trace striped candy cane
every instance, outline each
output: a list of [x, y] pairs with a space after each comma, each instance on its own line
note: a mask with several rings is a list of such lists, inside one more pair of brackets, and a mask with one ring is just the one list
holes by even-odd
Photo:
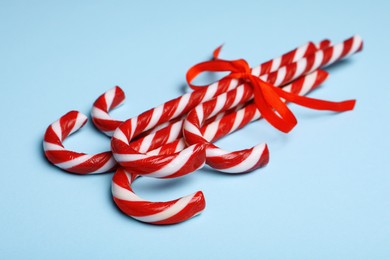
[[[120, 87], [116, 86], [103, 94], [94, 102], [91, 113], [93, 123], [97, 128], [108, 136], [112, 136], [117, 127], [123, 122], [113, 118], [109, 115], [109, 111], [115, 108], [124, 102], [125, 98], [125, 95], [123, 91]], [[281, 67], [297, 61], [313, 53], [317, 50], [329, 46], [330, 42], [329, 40], [325, 40], [316, 45], [314, 43], [310, 42], [299, 47], [276, 58], [261, 64], [253, 69], [253, 74], [260, 75], [268, 74], [277, 70]], [[169, 124], [164, 124], [165, 126]]]
[[[145, 175], [150, 177], [163, 178], [172, 178], [181, 176], [194, 171], [198, 168], [203, 166], [205, 158], [204, 146], [200, 144], [195, 144], [177, 153], [170, 155], [159, 155], [141, 154], [130, 146], [130, 141], [133, 136], [137, 136], [137, 131], [142, 132], [156, 126], [158, 121], [160, 120], [161, 112], [159, 112], [158, 115], [152, 124], [153, 118], [143, 119], [143, 115], [128, 120], [117, 128], [112, 139], [112, 147], [114, 156], [118, 163], [127, 169], [131, 169], [141, 175]], [[230, 104], [231, 108], [236, 106], [241, 103], [246, 102], [252, 93], [252, 89], [247, 91], [243, 91], [241, 96], [237, 96]], [[195, 154], [198, 151], [195, 149], [200, 149], [198, 154], [204, 156], [200, 161], [200, 157]], [[118, 148], [122, 149], [121, 154], [117, 153]], [[130, 137], [129, 138], [123, 133], [127, 133]]]
[[[159, 169], [164, 167], [164, 177], [169, 176], [168, 171], [165, 171], [167, 163], [163, 163], [177, 158], [179, 154], [169, 156], [168, 160], [164, 159], [169, 155], [160, 155], [159, 156], [142, 154], [142, 156], [136, 151], [128, 146], [130, 141], [141, 132], [148, 130], [161, 123], [165, 123], [171, 119], [182, 115], [186, 113], [197, 104], [202, 103], [210, 99], [237, 87], [239, 84], [239, 80], [229, 79], [219, 81], [206, 88], [189, 93], [168, 102], [156, 108], [146, 112], [139, 117], [131, 119], [121, 125], [115, 132], [111, 144], [115, 159], [124, 167], [143, 172], [139, 174], [147, 174], [151, 173], [155, 176], [160, 176]], [[299, 70], [296, 69], [297, 64], [303, 64], [302, 60], [306, 60], [308, 58], [303, 58], [298, 61], [283, 67], [276, 71], [259, 77], [266, 81], [276, 75], [276, 79], [272, 82], [275, 86], [279, 86], [293, 79], [288, 77], [289, 73], [295, 78], [308, 72], [315, 65]], [[329, 54], [334, 49], [340, 49], [337, 46], [347, 46], [342, 55], [337, 55], [330, 61], [319, 63], [317, 65], [325, 64], [327, 65], [343, 57], [345, 57], [359, 50], [361, 44], [361, 40], [357, 35], [341, 44], [334, 47], [330, 47], [325, 50]], [[145, 170], [145, 162], [153, 161], [158, 167]], [[179, 174], [186, 174], [183, 167], [185, 166], [186, 162], [182, 160], [180, 164], [178, 160], [174, 162], [181, 166], [180, 170], [184, 170]], [[319, 50], [315, 53], [322, 53], [324, 50]], [[354, 48], [347, 48], [351, 45]], [[142, 125], [137, 122], [144, 122]], [[132, 156], [138, 154], [138, 157]], [[154, 120], [151, 119], [153, 115]]]
[[[137, 175], [128, 172], [122, 168], [118, 168], [112, 180], [112, 194], [115, 202], [122, 212], [140, 221], [153, 224], [172, 224], [181, 222], [200, 214], [205, 207], [205, 200], [202, 192], [200, 191], [182, 198], [167, 202], [154, 202], [146, 201], [135, 194], [131, 187], [132, 182], [137, 178]], [[202, 132], [207, 140], [213, 141], [242, 127], [248, 123], [257, 119], [261, 116], [254, 105], [250, 104], [232, 114], [222, 116], [216, 121], [202, 128]], [[323, 71], [319, 71], [303, 77], [284, 87], [285, 90], [302, 95], [304, 95], [311, 90], [323, 82], [327, 78], [327, 73]], [[160, 154], [167, 152], [170, 154], [180, 151], [185, 147], [184, 139], [180, 138], [149, 153]], [[182, 128], [182, 120], [171, 125], [154, 133], [157, 135], [165, 136], [173, 133], [166, 133], [176, 127], [178, 128], [172, 132], [175, 133]], [[144, 141], [141, 139], [136, 141], [142, 144]], [[144, 152], [149, 152], [145, 149]]]
[[[251, 122], [260, 118], [260, 114], [255, 104], [251, 103], [242, 109], [208, 125], [208, 127], [202, 129], [202, 124], [205, 118], [211, 114], [216, 113], [224, 107], [218, 104], [225, 104], [231, 102], [232, 96], [236, 95], [240, 91], [240, 87], [203, 104], [190, 111], [183, 124], [183, 133], [185, 140], [188, 144], [197, 143], [203, 143], [207, 145], [206, 155], [207, 157], [207, 164], [213, 168], [223, 172], [232, 173], [239, 173], [251, 171], [265, 165], [268, 161], [268, 151], [265, 144], [261, 144], [246, 150], [231, 152], [224, 151], [213, 144], [211, 142], [236, 130]], [[324, 81], [327, 77], [327, 73], [323, 71], [317, 71], [308, 75], [285, 87], [283, 90], [301, 95], [304, 95]]]
[[115, 173], [112, 180], [112, 194], [114, 201], [121, 211], [135, 219], [146, 223], [163, 225], [166, 224], [173, 224], [181, 222], [200, 214], [205, 209], [205, 201], [203, 193], [199, 191], [193, 194], [174, 200], [166, 202], [155, 202], [147, 201], [141, 198], [134, 193], [131, 187], [132, 183], [138, 176], [135, 174], [131, 173], [120, 167], [119, 167]]
[[[213, 121], [207, 121], [206, 125], [202, 126], [201, 131], [204, 138], [209, 142], [213, 142], [243, 127], [249, 123], [260, 118], [260, 114], [254, 104], [250, 102], [238, 110], [219, 118], [213, 117]], [[182, 135], [182, 129], [183, 121], [180, 121], [156, 132], [152, 135], [140, 139], [132, 143], [134, 149], [144, 152], [153, 149], [149, 154], [168, 154], [177, 152], [183, 149], [186, 145], [184, 139], [180, 138]], [[285, 91], [301, 95], [305, 95], [326, 80], [328, 73], [324, 71], [319, 70], [308, 75], [303, 76], [292, 83], [283, 87]]]
[[252, 72], [253, 75], [258, 76], [262, 80], [270, 83], [276, 86], [282, 85], [287, 83], [305, 74], [312, 72], [316, 70], [330, 65], [357, 52], [362, 50], [363, 46], [363, 41], [359, 35], [355, 35], [341, 43], [324, 49], [317, 50], [316, 52], [309, 55], [295, 62], [282, 67], [277, 71], [267, 74], [259, 76], [258, 74]]
[[[128, 120], [115, 130], [111, 143], [113, 153], [115, 158], [119, 164], [127, 169], [139, 172], [139, 174], [162, 178], [168, 178], [172, 176], [180, 176], [188, 173], [184, 169], [191, 169], [187, 166], [193, 164], [190, 157], [190, 153], [185, 149], [179, 153], [171, 155], [167, 158], [168, 155], [157, 155], [141, 154], [130, 147], [130, 143], [142, 133], [168, 121], [182, 116], [198, 104], [205, 102], [219, 95], [235, 88], [239, 85], [239, 81], [234, 79], [225, 79], [212, 84], [208, 87], [181, 96], [155, 108], [151, 109], [136, 117]], [[177, 171], [169, 175], [168, 164], [174, 160], [177, 167], [173, 170]], [[105, 118], [109, 118], [108, 113], [109, 109], [99, 109], [105, 113]], [[204, 152], [202, 148], [198, 147], [199, 153]], [[93, 116], [96, 117], [97, 113], [93, 113]], [[152, 162], [155, 167], [150, 167]], [[299, 52], [303, 55], [307, 52]], [[103, 130], [108, 133], [108, 129]], [[197, 166], [201, 166], [199, 163]]]
[[111, 153], [112, 152], [106, 152], [90, 155], [84, 153], [80, 153], [68, 150], [65, 149], [62, 143], [66, 137], [80, 129], [87, 121], [87, 117], [84, 115], [76, 111], [70, 111], [48, 127], [44, 136], [43, 147], [46, 158], [56, 166], [66, 171], [79, 174], [87, 174], [102, 173], [112, 171], [116, 168], [116, 163]]

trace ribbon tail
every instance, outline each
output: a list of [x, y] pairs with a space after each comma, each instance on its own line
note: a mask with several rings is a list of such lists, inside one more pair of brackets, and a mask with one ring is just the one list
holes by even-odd
[[274, 87], [276, 88], [273, 89], [277, 92], [277, 94], [288, 101], [292, 102], [305, 107], [318, 110], [324, 110], [337, 112], [341, 112], [353, 110], [354, 106], [355, 106], [356, 100], [347, 100], [338, 102], [322, 100], [318, 99], [301, 96], [291, 93], [285, 91], [279, 88]]
[[219, 57], [220, 52], [224, 44], [222, 44], [216, 48], [213, 52], [212, 60], [213, 58], [213, 60], [217, 60]]

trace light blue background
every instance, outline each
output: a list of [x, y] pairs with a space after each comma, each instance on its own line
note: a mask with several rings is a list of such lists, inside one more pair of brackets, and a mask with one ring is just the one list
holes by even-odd
[[[284, 1], [199, 1], [185, 2], [85, 1], [2, 1], [0, 5], [0, 58], [1, 118], [0, 259], [320, 259], [390, 259], [390, 237], [389, 94], [390, 5], [383, 1], [323, 1]], [[221, 56], [228, 59], [246, 58], [253, 66], [310, 40], [318, 41], [326, 37], [338, 42], [358, 32], [365, 41], [364, 51], [330, 69], [331, 76], [322, 87], [310, 96], [331, 100], [358, 99], [355, 111], [339, 114], [322, 112], [291, 106], [299, 121], [298, 126], [288, 135], [281, 134], [263, 122], [257, 122], [219, 142], [222, 147], [233, 150], [248, 147], [265, 140], [270, 147], [271, 159], [268, 166], [247, 175], [231, 176], [203, 170], [184, 178], [169, 181], [145, 179], [135, 184], [135, 189], [140, 195], [152, 200], [168, 200], [199, 190], [204, 190], [208, 207], [200, 216], [178, 225], [160, 227], [142, 224], [122, 214], [113, 204], [110, 194], [111, 175], [81, 176], [67, 174], [47, 163], [43, 156], [41, 145], [42, 137], [47, 126], [69, 110], [76, 109], [88, 115], [94, 98], [115, 85], [120, 85], [127, 93], [126, 104], [112, 114], [116, 117], [126, 119], [181, 94], [186, 70], [192, 65], [208, 58], [212, 50], [221, 43], [226, 43]], [[89, 125], [66, 142], [67, 148], [92, 153], [109, 149], [109, 140]]]

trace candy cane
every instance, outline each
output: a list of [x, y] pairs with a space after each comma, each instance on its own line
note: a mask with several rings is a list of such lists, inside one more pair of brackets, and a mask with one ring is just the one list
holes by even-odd
[[[93, 123], [97, 128], [108, 136], [112, 136], [115, 130], [123, 122], [113, 118], [109, 115], [109, 111], [115, 108], [124, 102], [125, 98], [125, 95], [123, 91], [120, 87], [116, 86], [103, 94], [94, 102], [91, 113]], [[263, 63], [254, 68], [253, 69], [253, 75], [263, 75], [277, 70], [281, 67], [296, 61], [313, 53], [318, 49], [325, 48], [330, 44], [329, 40], [325, 40], [316, 45], [314, 43], [310, 42], [299, 47], [276, 58]]]
[[70, 111], [48, 127], [44, 136], [43, 147], [45, 155], [49, 161], [58, 167], [66, 171], [79, 174], [88, 174], [109, 172], [116, 168], [116, 163], [110, 152], [106, 152], [90, 155], [84, 153], [80, 153], [68, 150], [65, 149], [62, 143], [66, 137], [80, 129], [87, 121], [87, 117], [84, 115], [76, 111]]
[[[190, 111], [185, 120], [183, 126], [183, 133], [185, 140], [188, 144], [199, 143], [203, 143], [207, 145], [206, 155], [208, 165], [217, 170], [229, 173], [237, 173], [248, 172], [263, 166], [267, 163], [269, 158], [267, 146], [264, 144], [260, 144], [250, 149], [232, 152], [225, 151], [212, 144], [210, 140], [216, 139], [240, 128], [244, 125], [256, 119], [260, 118], [260, 114], [255, 105], [251, 103], [243, 109], [230, 116], [224, 118], [211, 124], [205, 130], [201, 130], [204, 119], [211, 115], [223, 110], [226, 105], [230, 103], [233, 98], [241, 92], [245, 90], [245, 84], [238, 88], [207, 102], [201, 104], [194, 109]], [[301, 78], [292, 84], [288, 85], [285, 90], [303, 95], [324, 81], [327, 77], [327, 73], [322, 71], [318, 71]]]
[[341, 59], [345, 58], [353, 54], [362, 50], [363, 46], [363, 41], [359, 35], [356, 35], [338, 44], [324, 49], [320, 49], [313, 53], [295, 62], [282, 67], [277, 71], [267, 74], [260, 76], [257, 74], [252, 74], [260, 77], [264, 81], [266, 81], [276, 86], [282, 85], [287, 83], [305, 74], [312, 72], [316, 70], [330, 65]]
[[[170, 117], [169, 112], [165, 116], [162, 112], [171, 110], [173, 115], [177, 112], [169, 105], [164, 105], [156, 108], [151, 112], [147, 112], [137, 117], [129, 119], [117, 128], [112, 139], [112, 148], [115, 159], [125, 168], [134, 171], [141, 175], [145, 175], [158, 178], [172, 178], [184, 175], [195, 170], [204, 164], [204, 158], [201, 159], [198, 155], [205, 156], [204, 146], [199, 144], [195, 144], [177, 153], [170, 155], [157, 155], [141, 154], [131, 147], [130, 143], [133, 137], [137, 136], [137, 134], [156, 126], [161, 121], [166, 122]], [[246, 101], [252, 93], [251, 90], [246, 93], [245, 91], [230, 104], [234, 107], [241, 103]], [[185, 96], [193, 95], [190, 93], [178, 99], [182, 101]], [[206, 88], [206, 93], [211, 88]], [[165, 117], [165, 121], [160, 119]], [[178, 116], [170, 116], [174, 118]], [[183, 108], [179, 110], [186, 110]], [[176, 98], [175, 102], [178, 103]]]
[[[123, 213], [137, 220], [152, 224], [175, 224], [189, 219], [201, 213], [205, 207], [205, 199], [203, 193], [199, 191], [193, 194], [172, 201], [164, 202], [156, 202], [146, 201], [135, 194], [131, 187], [132, 183], [138, 176], [127, 171], [120, 167], [113, 176], [112, 183], [112, 194], [114, 201]], [[250, 122], [260, 118], [260, 114], [254, 105], [250, 104], [231, 114], [222, 116], [216, 121], [201, 129], [207, 140], [213, 141], [244, 126]], [[284, 87], [284, 90], [303, 95], [313, 89], [324, 81], [328, 74], [322, 70], [303, 77]], [[161, 154], [170, 149], [169, 154], [179, 151], [185, 146], [184, 139], [180, 138], [149, 153]], [[180, 130], [182, 122], [177, 122], [169, 127], [178, 127]], [[155, 133], [160, 134], [169, 129], [170, 128], [162, 129]], [[268, 158], [264, 158], [264, 164]]]
[[324, 40], [317, 45], [311, 42], [309, 42], [291, 51], [286, 53], [279, 57], [272, 59], [257, 66], [252, 69], [252, 74], [257, 75], [261, 75], [268, 74], [275, 71], [284, 66], [297, 61], [304, 57], [305, 57], [313, 53], [318, 49], [324, 48], [330, 41]]
[[[260, 118], [260, 114], [253, 103], [249, 102], [238, 110], [218, 118], [212, 117], [213, 121], [207, 121], [206, 125], [202, 126], [201, 131], [204, 138], [209, 142], [213, 142], [243, 127], [249, 123]], [[186, 145], [184, 139], [180, 138], [182, 135], [182, 129], [183, 121], [180, 121], [156, 132], [152, 135], [139, 139], [131, 144], [134, 148], [142, 152], [149, 151], [148, 154], [168, 154], [177, 152], [183, 149]], [[328, 75], [326, 71], [319, 70], [308, 75], [302, 77], [283, 87], [283, 90], [296, 94], [305, 95], [312, 90], [317, 87], [325, 81]], [[153, 148], [155, 150], [148, 151]], [[172, 142], [171, 140], [176, 140]]]
[[132, 183], [138, 176], [135, 174], [131, 173], [120, 167], [119, 167], [115, 173], [112, 180], [112, 194], [114, 201], [121, 211], [135, 219], [144, 222], [152, 224], [173, 224], [181, 222], [200, 214], [205, 209], [205, 201], [203, 193], [199, 191], [193, 194], [174, 200], [166, 202], [153, 202], [147, 201], [141, 198], [134, 193], [131, 187]]
[[[195, 159], [187, 149], [191, 149], [203, 154], [203, 150], [200, 146], [195, 149], [191, 147], [185, 149], [179, 153], [167, 156], [165, 155], [155, 155], [141, 154], [130, 147], [130, 142], [142, 133], [168, 121], [184, 115], [195, 106], [199, 104], [237, 87], [240, 81], [227, 79], [215, 83], [206, 88], [186, 94], [147, 111], [136, 117], [128, 120], [115, 130], [111, 143], [113, 154], [118, 163], [127, 169], [139, 172], [139, 174], [162, 178], [167, 178], [173, 176], [177, 177], [189, 173], [184, 169], [195, 169], [194, 167], [188, 168], [189, 165], [194, 165], [193, 159]], [[176, 168], [169, 170], [169, 166], [174, 160]], [[99, 109], [108, 116], [108, 108], [104, 111]], [[201, 162], [198, 160], [196, 166], [201, 166]], [[176, 171], [171, 174], [168, 172], [172, 170]], [[106, 133], [110, 131], [104, 130]]]

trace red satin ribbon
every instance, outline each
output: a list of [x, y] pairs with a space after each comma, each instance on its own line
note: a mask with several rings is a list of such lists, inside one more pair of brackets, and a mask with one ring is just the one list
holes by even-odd
[[222, 45], [213, 52], [213, 60], [199, 63], [190, 68], [186, 75], [187, 82], [191, 88], [195, 90], [206, 86], [197, 86], [190, 83], [199, 75], [204, 72], [229, 72], [231, 73], [223, 78], [242, 80], [252, 87], [254, 95], [254, 101], [263, 118], [276, 128], [283, 132], [287, 133], [292, 130], [297, 123], [297, 119], [281, 98], [299, 105], [313, 109], [320, 110], [326, 110], [338, 112], [353, 110], [356, 100], [348, 100], [340, 102], [335, 102], [316, 99], [303, 96], [287, 92], [282, 89], [271, 84], [251, 74], [251, 70], [247, 62], [244, 59], [232, 60], [233, 61], [217, 59]]

